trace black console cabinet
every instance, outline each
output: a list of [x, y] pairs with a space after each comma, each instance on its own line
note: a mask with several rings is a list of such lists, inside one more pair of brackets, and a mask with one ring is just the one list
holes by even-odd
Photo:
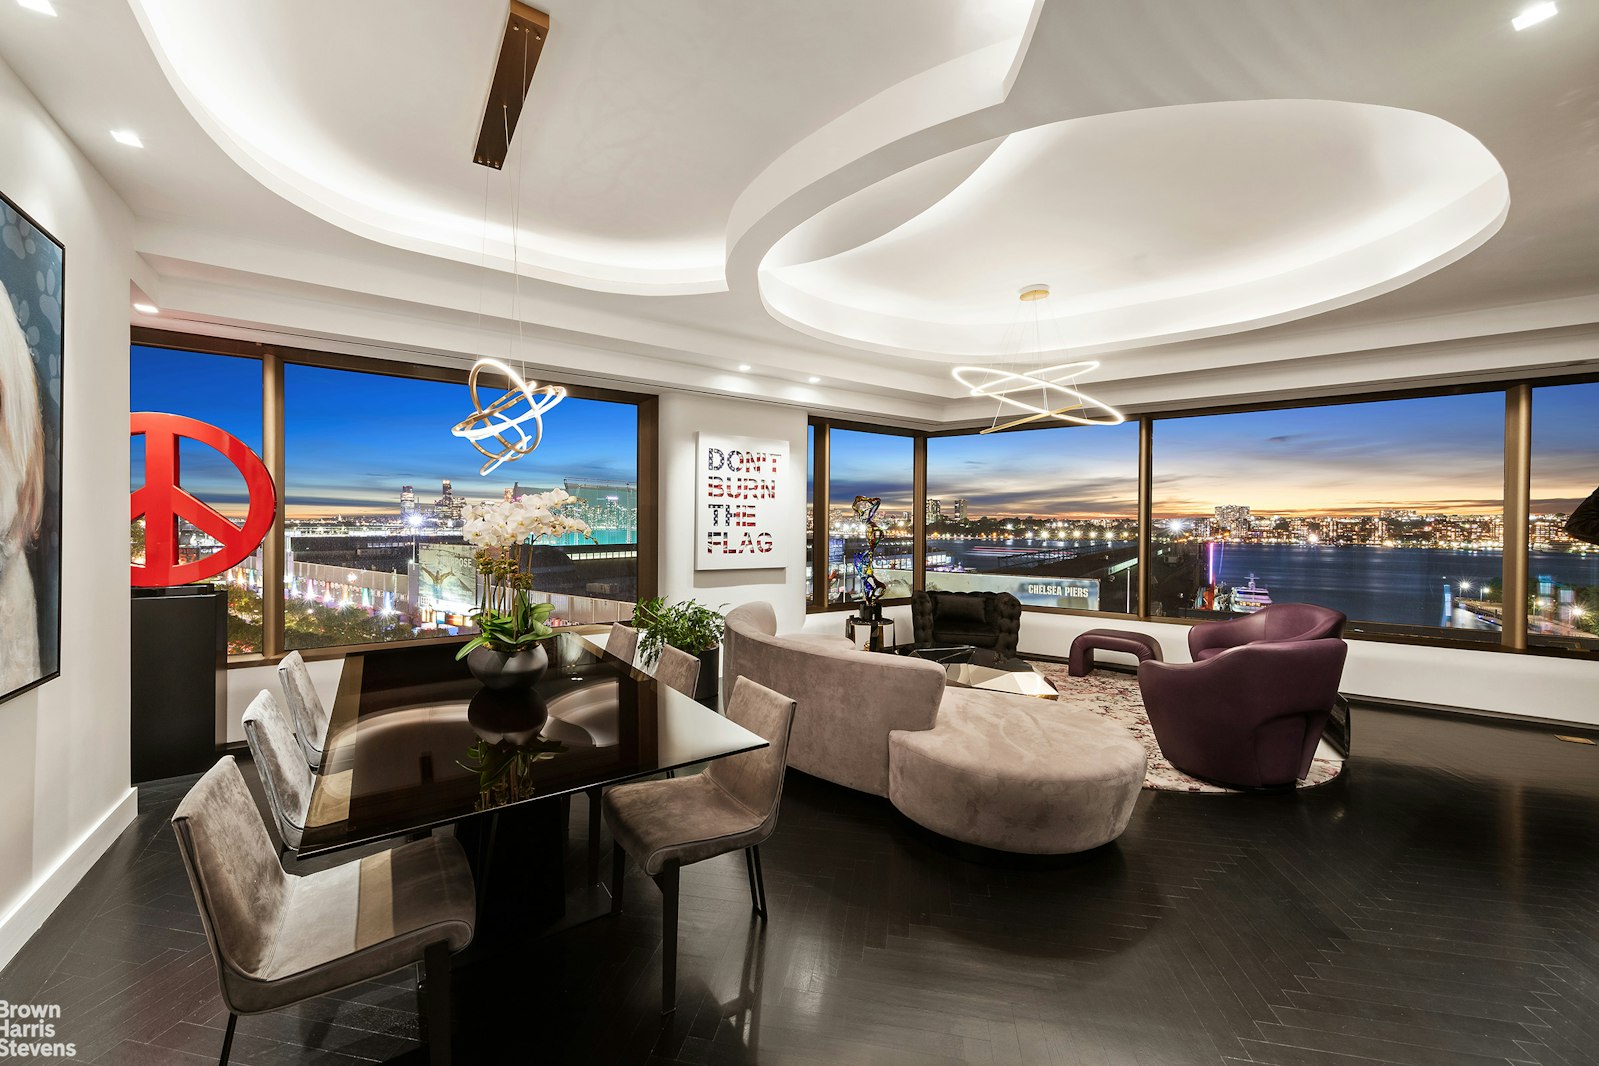
[[135, 783], [203, 772], [213, 764], [225, 735], [227, 590], [209, 585], [187, 585], [174, 587], [132, 590], [131, 739], [131, 779]]

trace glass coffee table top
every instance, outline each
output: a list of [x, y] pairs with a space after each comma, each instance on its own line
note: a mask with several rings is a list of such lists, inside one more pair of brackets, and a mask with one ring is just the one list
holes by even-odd
[[966, 645], [941, 644], [918, 646], [904, 646], [892, 650], [899, 653], [926, 659], [943, 666], [948, 683], [955, 686], [1005, 692], [1045, 699], [1056, 699], [1057, 692], [1053, 685], [1028, 662], [1017, 658], [1002, 658], [989, 650]]

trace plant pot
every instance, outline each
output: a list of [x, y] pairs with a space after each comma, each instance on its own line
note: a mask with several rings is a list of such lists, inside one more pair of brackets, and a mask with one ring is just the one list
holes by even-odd
[[698, 653], [700, 668], [694, 698], [698, 702], [713, 710], [717, 709], [720, 680], [720, 645]]
[[508, 655], [485, 645], [473, 650], [466, 658], [467, 668], [484, 687], [496, 691], [508, 691], [531, 688], [542, 677], [548, 666], [548, 653], [542, 643]]

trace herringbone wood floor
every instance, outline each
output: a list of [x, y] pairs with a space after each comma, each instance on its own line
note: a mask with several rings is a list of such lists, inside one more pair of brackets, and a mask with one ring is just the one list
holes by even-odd
[[[679, 1013], [663, 1025], [657, 1015], [660, 930], [657, 892], [634, 870], [627, 914], [582, 926], [506, 957], [504, 975], [526, 1008], [487, 1023], [509, 1063], [1073, 1064], [1107, 1066], [1269, 1063], [1284, 1066], [1591, 1064], [1599, 1054], [1599, 748], [1561, 743], [1546, 731], [1357, 708], [1354, 758], [1343, 779], [1320, 790], [1290, 795], [1209, 796], [1145, 793], [1120, 843], [1059, 869], [971, 863], [911, 830], [887, 803], [791, 773], [777, 837], [763, 849], [772, 918], [764, 933], [749, 921], [743, 865], [735, 855], [684, 872]], [[2, 976], [0, 999], [63, 1005], [62, 1037], [79, 1043], [79, 1061], [113, 1064], [214, 1063], [223, 1020], [210, 959], [166, 820], [186, 781], [145, 789], [139, 819]], [[255, 1064], [417, 1060], [414, 983], [407, 973], [290, 1010], [241, 1020], [234, 1062]], [[584, 808], [576, 801], [569, 869], [580, 871]]]

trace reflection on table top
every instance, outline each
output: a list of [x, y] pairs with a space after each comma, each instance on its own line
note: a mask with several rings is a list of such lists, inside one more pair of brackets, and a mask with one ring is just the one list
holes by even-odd
[[299, 854], [312, 855], [416, 831], [516, 805], [625, 781], [766, 746], [760, 737], [604, 652], [591, 634], [563, 632], [545, 642], [551, 665], [530, 692], [507, 694], [485, 691], [455, 657], [459, 644], [399, 646], [347, 656], [331, 718], [322, 772], [316, 777]]

